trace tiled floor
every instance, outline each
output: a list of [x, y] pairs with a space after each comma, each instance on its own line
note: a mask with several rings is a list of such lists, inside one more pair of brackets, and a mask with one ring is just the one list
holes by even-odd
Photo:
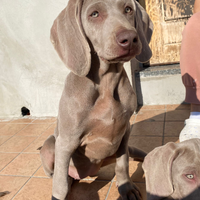
[[[38, 150], [36, 149], [41, 146], [46, 138], [53, 133], [56, 123], [56, 118], [40, 119], [23, 118], [25, 119], [13, 119], [8, 121], [0, 120], [0, 192], [9, 191], [10, 193], [0, 198], [2, 200], [8, 200], [12, 199], [17, 200], [51, 200], [51, 195], [52, 179], [48, 178], [44, 173], [42, 168]], [[131, 123], [133, 126], [129, 142], [129, 145], [133, 145], [147, 152], [170, 141], [177, 141], [180, 132], [184, 125], [184, 120], [189, 117], [189, 105], [160, 105], [158, 106], [144, 106], [139, 110], [137, 114], [133, 115], [131, 119]], [[96, 177], [88, 177], [83, 180], [74, 182], [70, 195], [70, 200], [120, 200], [120, 199], [116, 185], [116, 181], [114, 171], [114, 164], [103, 168]], [[139, 188], [142, 194], [144, 200], [146, 199], [145, 184], [143, 172], [141, 167], [141, 163], [130, 160], [130, 174], [131, 178]]]

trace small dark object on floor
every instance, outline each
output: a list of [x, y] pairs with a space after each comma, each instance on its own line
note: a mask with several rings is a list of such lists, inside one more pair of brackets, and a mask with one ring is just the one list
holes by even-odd
[[30, 115], [30, 110], [25, 107], [22, 107], [21, 110], [22, 116]]
[[37, 149], [37, 150], [41, 150], [42, 148], [42, 146]]
[[9, 191], [4, 191], [6, 192], [0, 192], [0, 197], [2, 197], [10, 193]]

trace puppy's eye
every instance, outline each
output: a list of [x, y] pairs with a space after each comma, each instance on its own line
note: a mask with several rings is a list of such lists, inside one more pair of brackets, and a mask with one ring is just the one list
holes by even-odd
[[192, 174], [186, 174], [186, 177], [189, 179], [193, 179], [194, 177], [194, 175]]
[[90, 16], [96, 18], [99, 16], [99, 12], [98, 11], [94, 11]]
[[132, 8], [128, 6], [126, 7], [125, 8], [125, 13], [131, 13], [132, 12]]

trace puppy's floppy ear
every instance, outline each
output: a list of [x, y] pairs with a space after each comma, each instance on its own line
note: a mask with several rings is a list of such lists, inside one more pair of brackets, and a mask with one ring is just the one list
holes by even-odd
[[172, 166], [173, 162], [177, 157], [179, 153], [177, 149], [178, 145], [172, 142], [170, 142], [165, 145], [160, 147], [156, 148], [148, 154], [145, 158], [142, 166], [144, 170], [146, 183], [147, 199], [148, 200], [157, 200], [162, 199], [169, 196], [173, 194], [174, 190], [173, 191], [172, 176]]
[[149, 61], [152, 55], [152, 54], [151, 50], [149, 46], [149, 42], [150, 42], [153, 31], [153, 24], [151, 20], [148, 15], [144, 9], [139, 3], [134, 0], [133, 0], [135, 3], [135, 9], [136, 15], [135, 17], [136, 29], [138, 33], [140, 40], [142, 44], [142, 50], [140, 54], [136, 56], [136, 58], [138, 61], [143, 63]]
[[83, 30], [81, 22], [81, 12], [83, 0], [69, 0], [67, 7], [63, 10], [55, 20], [53, 25], [51, 29], [51, 40], [58, 54], [66, 66], [75, 74], [79, 76], [86, 76], [90, 69], [91, 61], [90, 48], [85, 36]]

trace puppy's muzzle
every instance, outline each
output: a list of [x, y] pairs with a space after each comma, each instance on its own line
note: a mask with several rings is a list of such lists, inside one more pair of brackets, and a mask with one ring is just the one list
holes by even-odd
[[133, 49], [138, 46], [139, 42], [139, 40], [138, 36], [136, 32], [131, 30], [127, 30], [123, 31], [117, 34], [116, 39], [118, 45], [124, 50], [129, 50]]

